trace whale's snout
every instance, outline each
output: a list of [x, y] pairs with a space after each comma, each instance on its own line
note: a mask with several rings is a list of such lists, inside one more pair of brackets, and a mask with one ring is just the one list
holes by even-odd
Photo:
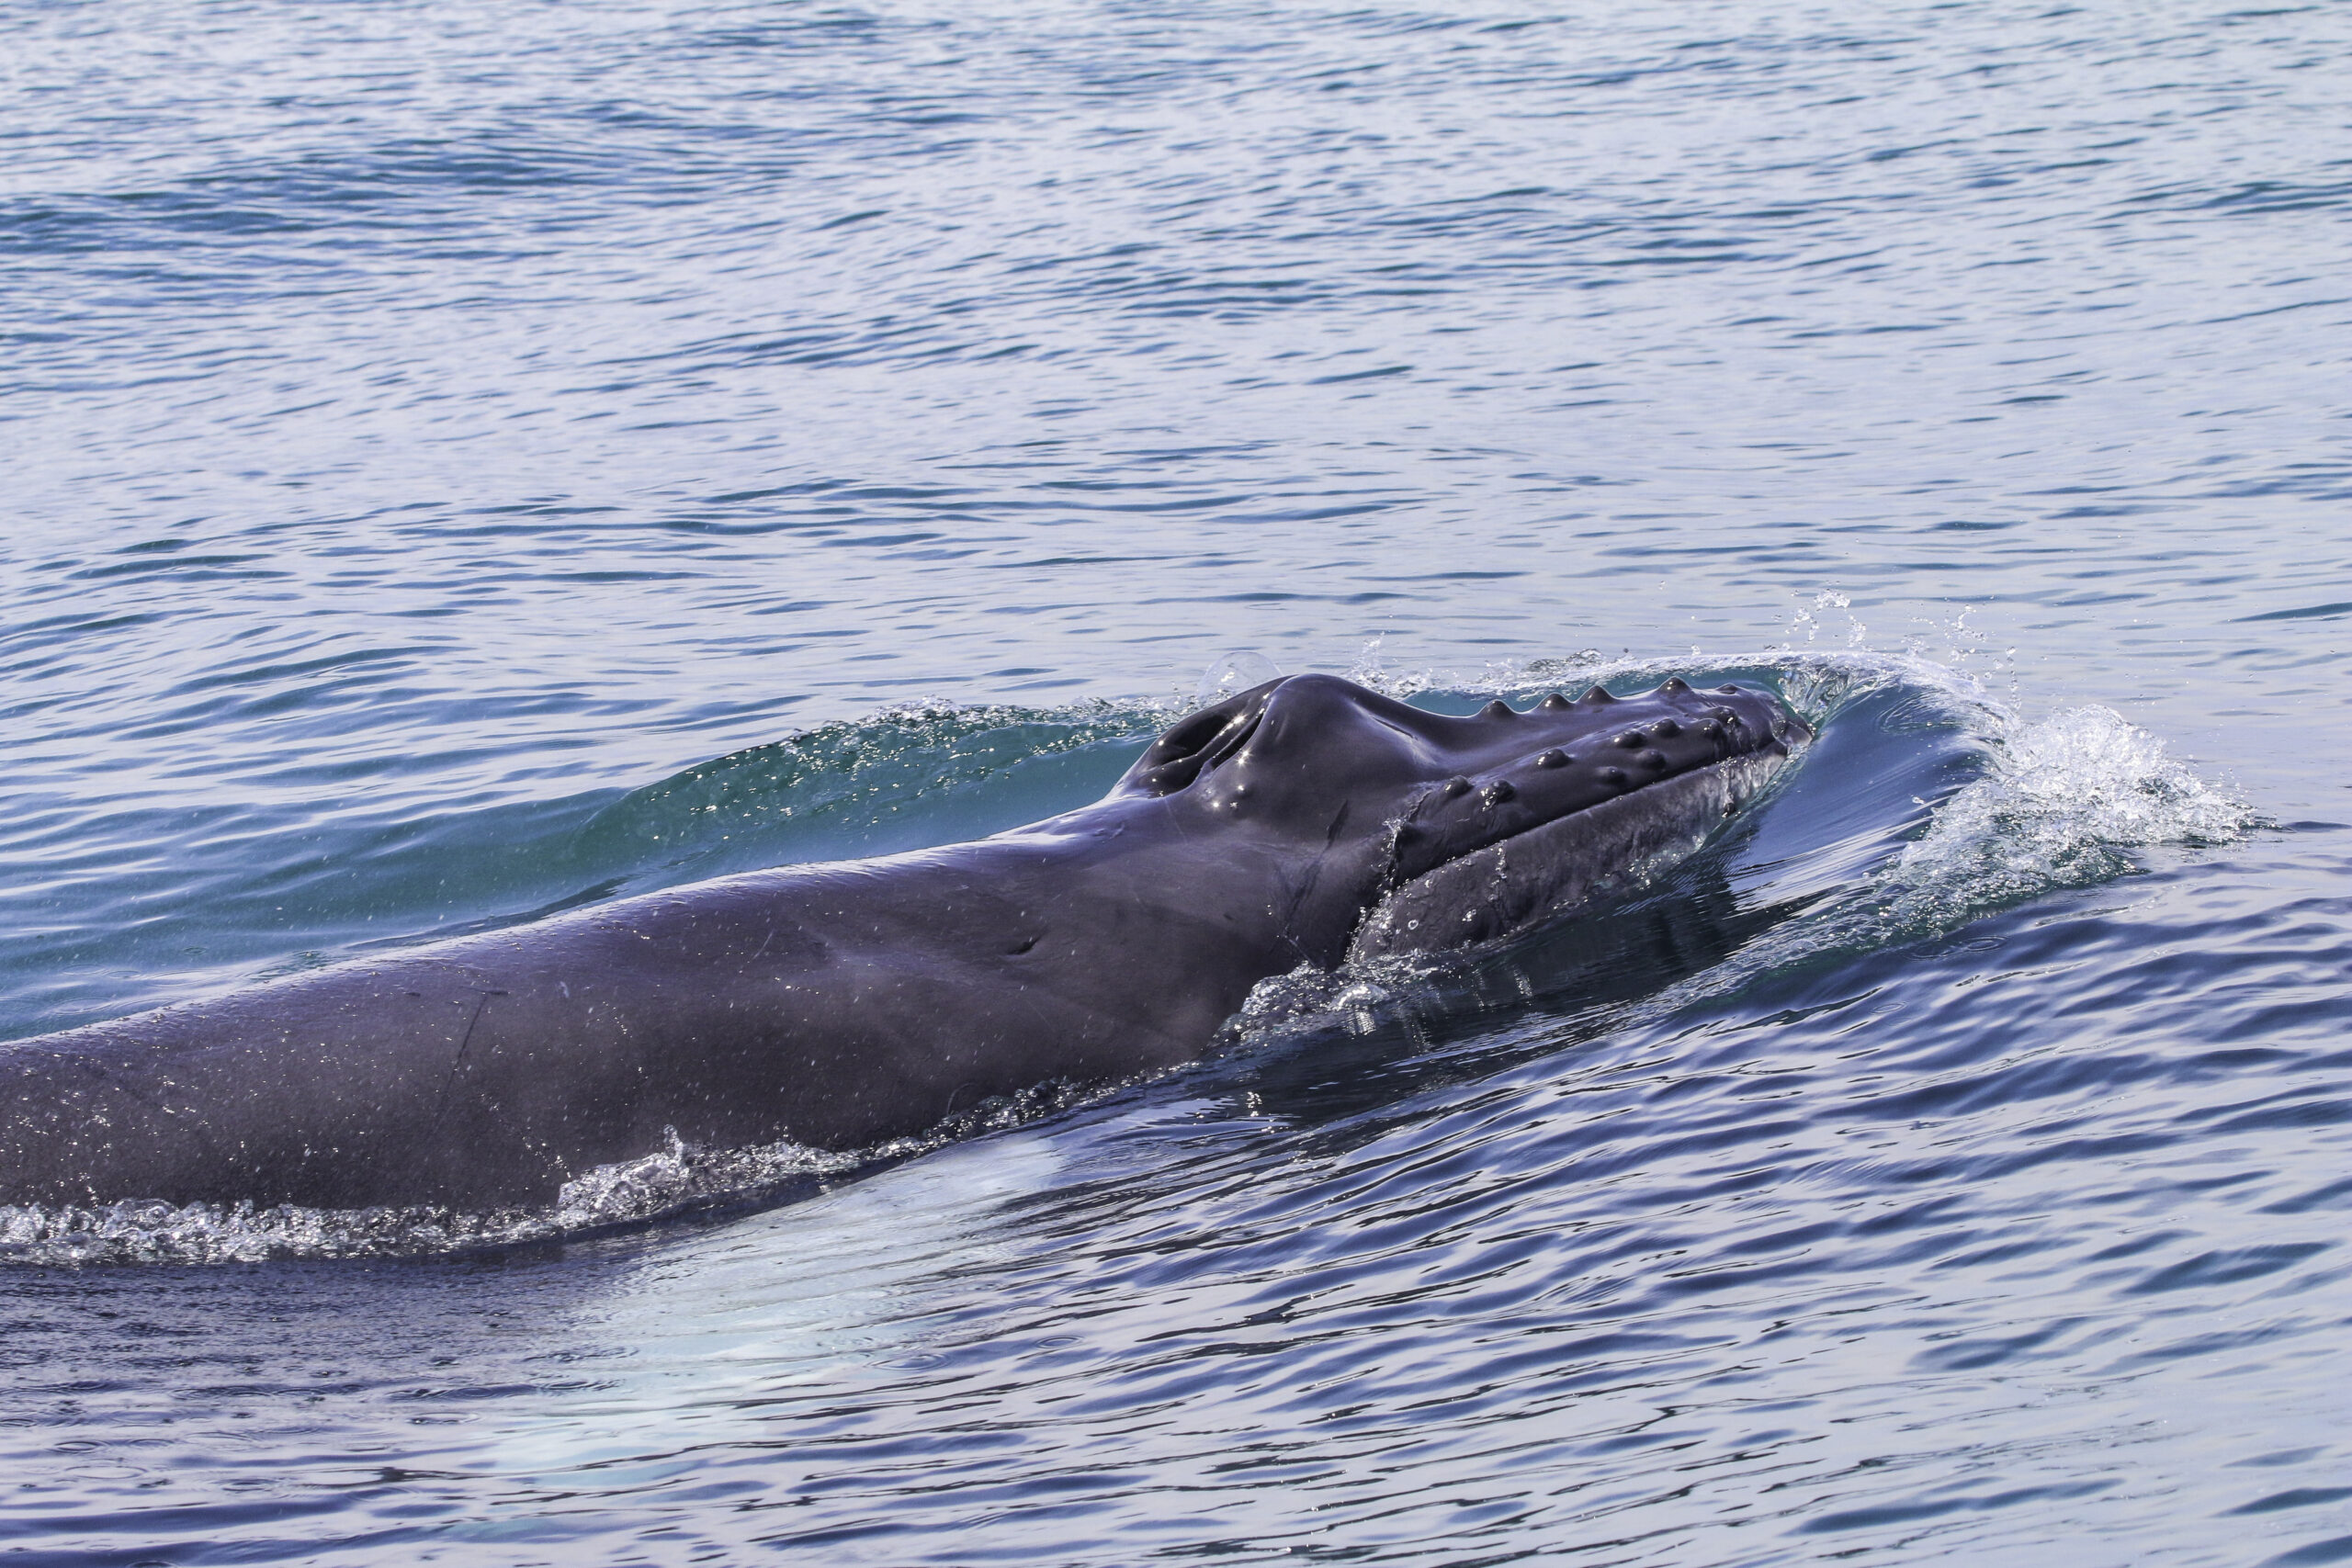
[[1703, 692], [1675, 677], [1649, 693], [1621, 698], [1597, 686], [1574, 701], [1555, 692], [1522, 713], [1496, 701], [1472, 720], [1519, 739], [1476, 749], [1497, 758], [1484, 768], [1453, 774], [1423, 792], [1406, 810], [1396, 825], [1392, 876], [1408, 882], [1453, 861], [1555, 822], [1710, 768], [1751, 757], [1781, 757], [1811, 739], [1811, 731], [1771, 695], [1758, 689], [1728, 684]]

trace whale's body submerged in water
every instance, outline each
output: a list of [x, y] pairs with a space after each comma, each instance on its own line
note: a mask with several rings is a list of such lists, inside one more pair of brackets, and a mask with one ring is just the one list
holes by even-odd
[[1298, 967], [1494, 940], [1571, 910], [1648, 864], [1694, 847], [1778, 768], [1805, 730], [1769, 694], [1732, 685], [1701, 693], [1676, 680], [1636, 698], [1550, 696], [1523, 714], [1497, 702], [1469, 718], [1430, 714], [1329, 676], [1277, 680], [1188, 716], [1159, 738], [1104, 799], [1085, 808], [978, 841], [870, 860], [733, 875], [383, 958], [342, 964], [220, 998], [0, 1046], [0, 1202], [67, 1204], [139, 1198], [352, 1207], [420, 1202], [478, 1208], [550, 1205], [568, 1178], [661, 1147], [671, 1133], [705, 1147], [793, 1141], [821, 1148], [854, 1148], [931, 1127], [958, 1109], [1054, 1079], [1102, 1083], [1198, 1057], [1258, 981]]

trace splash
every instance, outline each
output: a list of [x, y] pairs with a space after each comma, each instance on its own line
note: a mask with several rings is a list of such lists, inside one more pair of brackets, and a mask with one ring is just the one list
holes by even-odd
[[1409, 1029], [1419, 1030], [1430, 982], [1443, 976], [1450, 965], [1442, 955], [1413, 953], [1378, 956], [1351, 963], [1333, 972], [1305, 964], [1292, 971], [1260, 981], [1219, 1033], [1221, 1049], [1245, 1048], [1292, 1036], [1338, 1031], [1367, 1036], [1387, 1021], [1400, 1021]]
[[1939, 807], [1924, 835], [1908, 845], [1886, 878], [1910, 920], [1932, 923], [2052, 891], [2109, 881], [2138, 870], [2130, 850], [2155, 847], [2211, 848], [2238, 840], [2262, 821], [2249, 806], [2168, 756], [2163, 741], [2104, 706], [2083, 706], [2058, 713], [2002, 737], [1991, 750], [1991, 769]]
[[[1974, 676], [1913, 653], [1795, 652], [1783, 648], [1747, 660], [1678, 661], [1605, 660], [1593, 655], [1490, 668], [1484, 682], [1444, 682], [1448, 694], [1521, 694], [1571, 681], [1650, 684], [1670, 673], [1691, 679], [1751, 678], [1777, 688], [1797, 715], [1821, 730], [1869, 697], [1893, 697], [1906, 727], [1958, 739], [1981, 760], [1976, 776], [1939, 802], [1883, 800], [1889, 849], [1877, 866], [1765, 931], [1721, 962], [1639, 1000], [1608, 1005], [1612, 1028], [1664, 1017], [1700, 1002], [1716, 1000], [1769, 974], [1825, 957], [1946, 936], [1980, 917], [2059, 891], [2102, 885], [2140, 873], [2146, 850], [2225, 847], [2265, 823], [2245, 801], [2169, 755], [2162, 740], [2105, 706], [2076, 706], [2029, 723], [1988, 694]], [[1325, 1032], [1363, 1035], [1386, 1023], [1421, 1039], [1444, 1017], [1532, 1001], [1525, 975], [1506, 960], [1487, 978], [1515, 981], [1519, 990], [1464, 986], [1488, 958], [1509, 955], [1504, 942], [1476, 951], [1385, 957], [1327, 972], [1306, 968], [1261, 982], [1226, 1029], [1227, 1044], [1254, 1045]]]
[[818, 1195], [832, 1186], [960, 1140], [1052, 1115], [1118, 1086], [1084, 1090], [1063, 1080], [982, 1102], [919, 1135], [849, 1151], [823, 1151], [785, 1140], [750, 1147], [703, 1149], [687, 1144], [667, 1128], [664, 1147], [632, 1160], [603, 1165], [564, 1184], [552, 1209], [469, 1212], [427, 1205], [342, 1209], [132, 1201], [85, 1206], [0, 1205], [0, 1260], [32, 1265], [215, 1264], [310, 1258], [413, 1258], [472, 1254], [574, 1240], [713, 1209], [737, 1210]]
[[[1765, 975], [1838, 954], [1944, 938], [1978, 919], [2050, 894], [2108, 884], [2143, 872], [2144, 851], [2211, 849], [2235, 843], [2268, 822], [2245, 800], [2169, 756], [2162, 740], [2104, 706], [2081, 705], [2028, 723], [1984, 696], [1973, 682], [1943, 670], [1946, 679], [1927, 694], [1951, 702], [1948, 721], [1964, 711], [1984, 757], [1984, 772], [1930, 809], [1924, 826], [1876, 871], [1755, 941], [1739, 953], [1628, 1011], [1627, 1018], [1652, 1019], [1726, 996]], [[1847, 668], [1792, 671], [1792, 687], [1850, 695], [1871, 684]], [[1904, 668], [1917, 661], [1873, 656], [1873, 661]]]
[[514, 1211], [467, 1213], [429, 1206], [326, 1210], [285, 1205], [259, 1208], [249, 1202], [226, 1205], [132, 1200], [91, 1206], [0, 1205], [0, 1257], [17, 1263], [57, 1265], [252, 1262], [291, 1258], [368, 1258], [441, 1254], [553, 1238], [560, 1234], [551, 1218]]

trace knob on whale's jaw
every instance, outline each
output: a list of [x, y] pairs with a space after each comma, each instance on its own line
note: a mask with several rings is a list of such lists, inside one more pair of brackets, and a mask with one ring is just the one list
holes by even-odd
[[[1646, 694], [1608, 698], [1583, 710], [1583, 740], [1526, 752], [1421, 794], [1396, 824], [1390, 874], [1392, 882], [1410, 881], [1465, 855], [1595, 807], [1735, 759], [1788, 755], [1792, 742], [1810, 739], [1810, 732], [1765, 694], [1740, 689], [1701, 694], [1677, 679]], [[1541, 702], [1526, 716], [1542, 717], [1546, 710]], [[1577, 705], [1564, 702], [1555, 711], [1574, 712]]]

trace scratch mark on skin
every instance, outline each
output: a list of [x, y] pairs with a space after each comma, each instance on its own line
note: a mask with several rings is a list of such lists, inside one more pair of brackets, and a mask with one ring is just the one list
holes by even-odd
[[473, 1034], [490, 997], [509, 995], [505, 990], [481, 988], [458, 1049], [446, 1075], [425, 1139], [428, 1144], [437, 1133], [447, 1111], [456, 1079], [464, 1064]]

